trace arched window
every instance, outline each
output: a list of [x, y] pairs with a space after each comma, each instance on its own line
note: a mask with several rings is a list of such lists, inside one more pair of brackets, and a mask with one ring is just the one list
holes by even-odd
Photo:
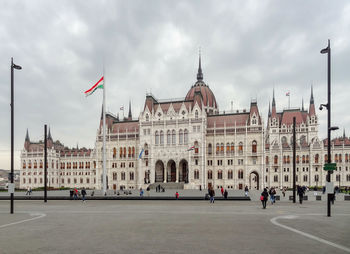
[[227, 143], [226, 146], [226, 154], [229, 154], [230, 152], [230, 143]]
[[234, 147], [234, 143], [231, 143], [231, 147], [230, 151], [231, 149], [231, 154], [234, 154], [234, 149], [235, 151]]
[[349, 155], [347, 154], [345, 154], [345, 162], [349, 162]]
[[196, 109], [195, 114], [195, 119], [198, 119], [198, 111]]
[[134, 179], [134, 172], [130, 172], [129, 174], [129, 178], [132, 182]]
[[195, 154], [198, 154], [199, 152], [199, 145], [197, 140], [196, 142], [195, 140], [194, 145]]
[[34, 160], [34, 169], [38, 168], [37, 167], [37, 162], [38, 161]]
[[289, 176], [287, 175], [284, 176], [284, 181], [287, 182], [289, 181]]
[[254, 140], [252, 143], [252, 153], [256, 153], [257, 151], [257, 142]]
[[274, 175], [274, 182], [278, 182], [278, 175]]
[[162, 131], [160, 131], [160, 144], [163, 145], [164, 143], [164, 132]]
[[305, 157], [305, 155], [303, 155], [302, 158], [302, 163], [305, 163], [306, 162]]
[[296, 163], [299, 164], [300, 160], [300, 158], [298, 154], [296, 157]]
[[31, 169], [31, 160], [29, 160], [28, 164], [28, 168]]
[[155, 144], [158, 145], [159, 143], [159, 134], [157, 130], [155, 133]]
[[308, 176], [306, 175], [303, 176], [303, 181], [306, 182], [308, 181]]
[[171, 133], [169, 129], [167, 132], [167, 145], [170, 145], [171, 143]]
[[34, 178], [34, 184], [38, 183], [37, 182], [37, 178]]
[[132, 147], [132, 156], [134, 159], [135, 155], [135, 147]]
[[315, 157], [315, 163], [319, 163], [319, 154], [316, 154]]
[[238, 173], [238, 179], [243, 179], [243, 170], [239, 170]]
[[240, 142], [239, 145], [239, 149], [238, 147], [239, 151], [239, 154], [243, 154], [243, 142]]
[[286, 156], [283, 156], [283, 164], [286, 164]]
[[290, 156], [288, 154], [287, 159], [287, 164], [290, 164]]
[[327, 163], [328, 161], [328, 155], [326, 153], [324, 156], [324, 162]]
[[183, 144], [183, 130], [180, 129], [179, 132], [179, 144]]
[[150, 115], [146, 114], [146, 121], [149, 121], [149, 116]]
[[339, 162], [342, 162], [342, 156], [343, 155], [339, 154], [339, 160], [338, 158]]
[[233, 172], [234, 171], [230, 170], [228, 172], [228, 179], [233, 179]]
[[319, 180], [319, 175], [315, 175], [314, 177], [316, 184]]
[[207, 172], [208, 176], [208, 179], [212, 179], [212, 170], [208, 170], [208, 174]]
[[220, 146], [218, 142], [216, 145], [216, 154], [218, 154], [220, 150]]
[[27, 168], [26, 167], [26, 162], [27, 161], [23, 160], [23, 169]]
[[276, 154], [274, 157], [274, 164], [278, 164], [278, 156]]
[[123, 149], [124, 148], [120, 147], [120, 158], [124, 157], [123, 156]]
[[212, 153], [212, 145], [210, 142], [208, 145], [208, 154], [211, 155]]
[[125, 172], [121, 172], [121, 180], [123, 180], [124, 182], [125, 178]]
[[199, 172], [200, 171], [196, 170], [194, 172], [194, 179], [199, 179]]
[[172, 144], [175, 145], [176, 143], [176, 131], [174, 130], [172, 130]]
[[186, 128], [184, 131], [184, 144], [188, 144], [188, 131]]
[[270, 157], [266, 156], [266, 163], [268, 166], [269, 162], [269, 158]]
[[224, 143], [221, 143], [221, 148], [220, 151], [222, 155], [224, 152]]
[[39, 167], [42, 168], [43, 168], [43, 162], [44, 161], [40, 160]]
[[223, 176], [222, 171], [223, 170], [218, 170], [217, 177], [218, 179], [222, 179]]
[[125, 159], [126, 157], [126, 147], [124, 147], [124, 154], [123, 155]]
[[309, 163], [309, 155], [306, 155], [306, 163]]
[[113, 151], [113, 158], [117, 158], [116, 157], [117, 150], [114, 146]]
[[148, 148], [148, 144], [146, 143], [145, 142], [144, 149], [145, 156], [148, 156], [149, 153]]

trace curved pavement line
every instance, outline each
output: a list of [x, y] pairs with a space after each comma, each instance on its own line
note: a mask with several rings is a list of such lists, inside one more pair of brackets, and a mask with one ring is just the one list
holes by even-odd
[[46, 216], [46, 214], [42, 213], [33, 213], [32, 215], [32, 213], [29, 215], [34, 216], [38, 216], [33, 218], [32, 218], [19, 221], [15, 222], [2, 225], [0, 225], [0, 229], [3, 228], [14, 225], [19, 224], [25, 222], [36, 220]]
[[281, 224], [276, 221], [279, 219], [294, 219], [298, 217], [299, 216], [291, 215], [288, 215], [284, 216], [278, 216], [271, 219], [269, 220], [275, 225], [291, 231], [299, 234], [309, 238], [320, 242], [334, 247], [350, 253], [350, 248], [334, 243], [324, 239], [318, 237], [301, 231], [285, 225]]

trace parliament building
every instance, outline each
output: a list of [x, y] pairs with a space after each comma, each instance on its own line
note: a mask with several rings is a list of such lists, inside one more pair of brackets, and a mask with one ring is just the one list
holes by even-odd
[[[159, 100], [152, 94], [146, 94], [144, 108], [137, 119], [132, 118], [130, 103], [128, 117], [121, 119], [111, 113], [106, 112], [106, 152], [107, 186], [111, 190], [145, 188], [159, 184], [181, 189], [217, 188], [242, 189], [247, 186], [251, 189], [260, 189], [264, 187], [292, 187], [293, 156], [292, 143], [293, 117], [296, 117], [296, 181], [298, 185], [313, 186], [325, 186], [326, 172], [322, 169], [327, 159], [327, 141], [318, 138], [318, 119], [316, 114], [312, 87], [308, 111], [303, 107], [278, 111], [274, 95], [265, 126], [256, 101], [250, 101], [250, 109], [220, 112], [214, 93], [204, 81], [200, 58], [196, 80], [183, 99]], [[67, 148], [59, 141], [54, 141], [49, 130], [47, 143], [48, 151], [48, 186], [55, 188], [68, 187], [95, 189], [102, 189], [102, 150], [103, 145], [102, 138], [102, 115], [96, 137], [95, 148]], [[35, 188], [44, 186], [44, 174], [44, 141], [32, 142], [27, 131], [21, 157], [20, 188]], [[335, 185], [350, 186], [350, 138], [343, 136], [332, 140], [332, 162], [337, 162], [337, 170], [331, 175]]]

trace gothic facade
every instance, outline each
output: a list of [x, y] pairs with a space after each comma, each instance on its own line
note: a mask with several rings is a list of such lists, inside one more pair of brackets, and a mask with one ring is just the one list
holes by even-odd
[[[256, 101], [251, 101], [249, 110], [229, 112], [219, 112], [217, 101], [209, 86], [204, 82], [200, 58], [197, 79], [187, 93], [185, 99], [158, 100], [153, 94], [146, 94], [144, 108], [137, 119], [132, 118], [130, 104], [128, 117], [123, 119], [106, 112], [106, 137], [107, 185], [109, 189], [132, 189], [145, 188], [150, 185], [164, 184], [178, 188], [195, 189], [212, 187], [216, 188], [241, 189], [247, 186], [252, 189], [260, 189], [266, 186], [285, 187], [292, 187], [292, 141], [293, 117], [296, 117], [297, 141], [297, 154], [296, 158], [297, 184], [309, 186], [321, 186], [325, 184], [326, 173], [323, 169], [327, 151], [327, 140], [318, 139], [318, 123], [312, 90], [309, 109], [289, 109], [277, 112], [274, 96], [265, 127]], [[48, 186], [56, 188], [63, 187], [79, 187], [102, 189], [102, 118], [101, 116], [99, 129], [97, 133], [94, 149], [78, 148], [67, 148], [58, 141], [54, 142], [49, 131], [48, 144]], [[21, 153], [21, 171], [20, 186], [34, 188], [43, 186], [43, 142], [31, 142], [27, 131], [24, 147]], [[342, 186], [350, 186], [350, 141], [344, 133], [343, 137], [332, 140], [332, 161], [336, 162], [338, 170], [332, 175], [332, 180]]]

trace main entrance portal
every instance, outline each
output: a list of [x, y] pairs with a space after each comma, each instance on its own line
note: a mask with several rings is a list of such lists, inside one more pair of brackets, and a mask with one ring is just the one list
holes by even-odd
[[176, 180], [176, 165], [175, 161], [171, 160], [167, 163], [167, 182], [175, 182]]
[[249, 184], [250, 189], [260, 190], [259, 189], [259, 176], [257, 172], [254, 171], [250, 173], [249, 178]]
[[180, 161], [179, 168], [179, 182], [183, 182], [188, 183], [188, 176], [189, 172], [188, 167], [188, 162], [184, 159]]
[[164, 166], [163, 162], [159, 160], [159, 161], [156, 162], [155, 169], [155, 182], [164, 182]]

